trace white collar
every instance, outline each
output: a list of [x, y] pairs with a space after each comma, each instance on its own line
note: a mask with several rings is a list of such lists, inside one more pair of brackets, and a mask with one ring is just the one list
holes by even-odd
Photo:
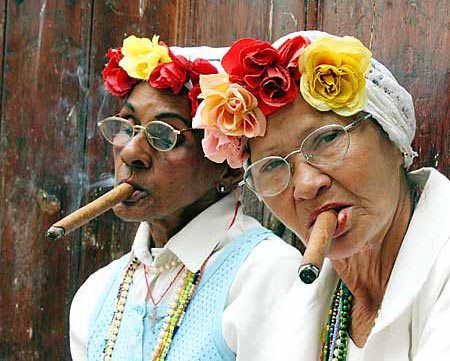
[[413, 301], [422, 288], [442, 248], [448, 240], [450, 232], [450, 223], [448, 219], [448, 214], [450, 194], [450, 188], [448, 179], [433, 168], [423, 168], [409, 174], [411, 178], [418, 187], [424, 187], [414, 212], [391, 274], [380, 311], [375, 325], [371, 333], [374, 334], [386, 327], [397, 319], [402, 313]]
[[[162, 249], [161, 256], [168, 253], [177, 256], [190, 272], [195, 272], [199, 271], [202, 265], [215, 250], [224, 246], [234, 236], [236, 226], [242, 220], [243, 216], [241, 209], [239, 209], [233, 226], [230, 228], [238, 198], [237, 192], [232, 192], [203, 211], [192, 220], [177, 233], [173, 235]], [[129, 261], [136, 257], [145, 264], [149, 265], [153, 262], [153, 258], [149, 250], [150, 242], [150, 227], [148, 223], [142, 222], [137, 231], [132, 248]]]

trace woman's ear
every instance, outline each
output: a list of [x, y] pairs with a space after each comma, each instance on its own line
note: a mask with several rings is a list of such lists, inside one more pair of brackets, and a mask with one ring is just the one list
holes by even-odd
[[230, 167], [227, 165], [224, 170], [217, 184], [217, 188], [220, 193], [227, 193], [236, 188], [239, 183], [242, 179], [244, 172], [243, 168], [239, 168], [235, 169]]

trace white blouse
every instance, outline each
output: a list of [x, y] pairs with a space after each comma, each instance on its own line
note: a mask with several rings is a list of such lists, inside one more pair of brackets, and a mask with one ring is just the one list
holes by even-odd
[[[222, 316], [222, 331], [226, 343], [237, 356], [236, 361], [263, 361], [262, 345], [266, 342], [271, 326], [266, 320], [279, 296], [287, 292], [297, 278], [297, 270], [301, 256], [299, 252], [276, 236], [270, 236], [255, 247], [239, 270], [229, 292], [227, 304]], [[149, 250], [149, 224], [142, 222], [136, 234], [130, 256], [130, 262], [135, 256], [149, 269], [174, 264], [173, 260], [179, 260], [192, 272], [198, 271], [211, 254], [207, 266], [220, 255], [225, 246], [235, 237], [248, 230], [260, 226], [256, 220], [243, 214], [239, 209], [235, 222], [230, 228], [236, 205], [236, 194], [232, 193], [202, 212], [168, 241], [164, 248]], [[71, 306], [70, 317], [70, 342], [72, 358], [76, 361], [87, 360], [87, 338], [90, 319], [105, 284], [110, 277], [117, 261], [113, 261], [105, 267], [92, 274], [76, 293]], [[156, 303], [182, 266], [178, 265], [159, 274], [148, 272], [148, 280]], [[136, 270], [133, 280], [134, 286], [128, 297], [135, 302], [150, 302], [145, 279], [143, 265]], [[182, 282], [180, 277], [172, 286], [162, 300], [161, 304], [174, 302], [176, 291]]]
[[[448, 333], [450, 322], [450, 181], [436, 170], [425, 168], [410, 174], [411, 178], [423, 190], [397, 257], [375, 324], [363, 348], [359, 348], [349, 341], [347, 361], [417, 361], [450, 360], [450, 338]], [[266, 360], [317, 361], [320, 355], [321, 334], [334, 289], [337, 283], [337, 275], [327, 259], [321, 274], [314, 284], [306, 285], [297, 280], [276, 309], [273, 319], [274, 329], [269, 340]]]

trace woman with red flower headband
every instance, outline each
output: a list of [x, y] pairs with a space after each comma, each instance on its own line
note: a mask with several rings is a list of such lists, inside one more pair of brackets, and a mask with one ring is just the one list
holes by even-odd
[[411, 146], [415, 131], [414, 107], [410, 95], [384, 66], [371, 57], [371, 52], [353, 37], [338, 37], [316, 31], [307, 31], [287, 35], [272, 45], [253, 39], [238, 40], [223, 57], [222, 64], [227, 73], [202, 76], [200, 82], [202, 102], [193, 121], [194, 127], [205, 129], [204, 151], [213, 160], [227, 159], [230, 165], [237, 166], [245, 162], [244, 184], [257, 194], [279, 219], [307, 245], [316, 221], [322, 213], [335, 214], [336, 225], [319, 278], [309, 285], [313, 278], [298, 280], [273, 314], [273, 332], [267, 343], [266, 360], [365, 360], [434, 360], [444, 358], [450, 351], [450, 342], [446, 332], [450, 319], [450, 181], [431, 167], [407, 173], [416, 154]]
[[113, 208], [114, 212], [125, 221], [141, 221], [131, 252], [96, 272], [81, 286], [72, 302], [70, 320], [71, 351], [74, 360], [246, 360], [262, 360], [260, 351], [269, 333], [270, 324], [261, 322], [272, 308], [276, 298], [287, 290], [294, 280], [299, 253], [253, 219], [243, 214], [239, 206], [239, 193], [234, 189], [242, 177], [242, 169], [231, 169], [226, 163], [217, 164], [205, 158], [201, 145], [203, 131], [191, 128], [191, 118], [196, 113], [200, 92], [199, 79], [202, 74], [217, 74], [217, 62], [222, 56], [225, 49], [201, 48], [169, 48], [153, 36], [153, 40], [130, 36], [124, 42], [122, 48], [108, 50], [109, 61], [102, 73], [106, 89], [112, 94], [125, 99], [124, 105], [118, 114], [100, 121], [98, 125], [104, 137], [113, 145], [116, 183], [127, 182], [135, 189], [130, 197]]

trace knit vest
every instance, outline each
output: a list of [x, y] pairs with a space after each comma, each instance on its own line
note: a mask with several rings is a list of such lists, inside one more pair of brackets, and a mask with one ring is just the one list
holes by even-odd
[[[229, 290], [240, 267], [255, 246], [268, 237], [272, 233], [261, 226], [243, 233], [230, 242], [216, 260], [207, 267], [196, 291], [187, 309], [181, 325], [174, 337], [166, 361], [208, 361], [235, 360], [235, 355], [228, 347], [222, 333], [222, 315], [227, 301]], [[129, 299], [126, 303], [112, 358], [113, 361], [126, 361], [150, 360], [165, 319], [168, 315], [168, 304], [163, 304], [157, 307], [158, 317], [156, 321], [150, 318], [153, 313], [153, 306], [148, 304], [135, 304]], [[102, 359], [102, 354], [108, 338], [108, 332], [115, 308], [117, 293], [129, 260], [129, 253], [117, 261], [117, 267], [105, 288], [90, 321], [88, 334], [87, 351], [89, 361], [97, 361]]]

